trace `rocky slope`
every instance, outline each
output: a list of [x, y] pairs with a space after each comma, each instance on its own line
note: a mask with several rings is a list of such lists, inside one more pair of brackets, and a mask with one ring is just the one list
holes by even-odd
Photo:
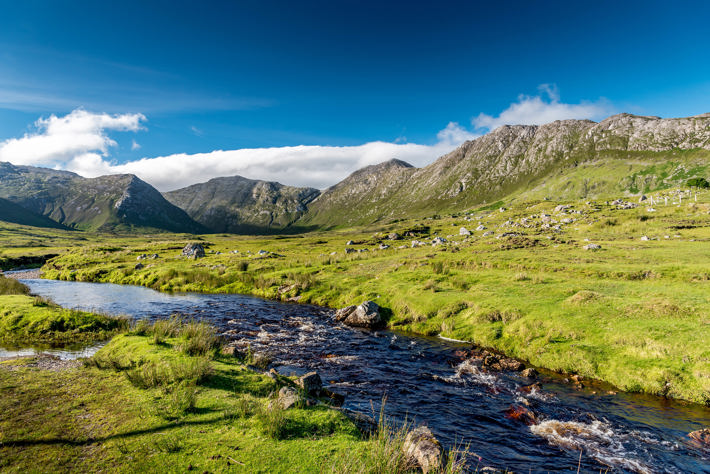
[[321, 193], [317, 189], [292, 187], [273, 182], [252, 180], [238, 176], [211, 179], [207, 182], [193, 185], [163, 194], [168, 201], [186, 211], [189, 216], [213, 232], [248, 233], [267, 233], [284, 229], [306, 212], [308, 204]]
[[0, 196], [36, 214], [45, 216], [62, 225], [82, 230], [128, 230], [138, 227], [165, 230], [176, 232], [201, 232], [205, 229], [190, 218], [185, 212], [166, 201], [157, 190], [133, 175], [114, 175], [95, 178], [84, 178], [74, 173], [27, 166], [17, 166], [7, 163], [0, 163]]
[[[468, 142], [426, 167], [418, 169], [400, 165], [393, 161], [358, 171], [339, 184], [328, 189], [315, 201], [300, 222], [325, 227], [358, 224], [465, 209], [494, 201], [515, 192], [535, 190], [541, 195], [572, 198], [591, 197], [596, 194], [618, 192], [638, 192], [648, 188], [677, 184], [694, 173], [703, 173], [710, 157], [710, 114], [678, 119], [666, 119], [619, 114], [598, 123], [586, 120], [564, 120], [538, 126], [503, 126], [475, 140]], [[605, 177], [605, 170], [612, 170], [614, 175]]]

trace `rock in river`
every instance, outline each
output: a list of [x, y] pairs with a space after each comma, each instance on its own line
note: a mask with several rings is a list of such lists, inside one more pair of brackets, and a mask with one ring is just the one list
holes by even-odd
[[381, 325], [382, 321], [379, 306], [375, 303], [371, 301], [367, 301], [358, 306], [349, 306], [338, 310], [335, 315], [335, 319], [347, 325], [355, 327], [362, 327], [372, 329]]

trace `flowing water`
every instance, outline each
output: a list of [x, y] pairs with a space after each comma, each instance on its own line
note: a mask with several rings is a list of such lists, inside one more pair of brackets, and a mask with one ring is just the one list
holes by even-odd
[[[626, 394], [610, 395], [602, 388], [576, 390], [553, 375], [542, 376], [542, 389], [520, 391], [530, 381], [511, 373], [488, 373], [474, 360], [458, 357], [461, 349], [470, 349], [471, 344], [386, 331], [372, 332], [355, 330], [334, 322], [332, 310], [314, 306], [287, 304], [240, 295], [164, 294], [140, 287], [43, 280], [23, 280], [35, 294], [48, 297], [63, 306], [150, 319], [167, 317], [174, 313], [205, 320], [219, 328], [226, 336], [272, 356], [274, 368], [286, 375], [318, 371], [327, 387], [346, 396], [345, 407], [368, 414], [378, 413], [382, 399], [386, 395], [386, 414], [396, 418], [426, 424], [446, 447], [469, 447], [472, 470], [488, 466], [520, 472], [578, 471], [587, 472], [710, 472], [710, 453], [689, 441], [687, 433], [710, 425], [710, 409], [648, 396]], [[510, 407], [526, 405], [539, 415], [540, 423], [530, 426], [505, 416]]]

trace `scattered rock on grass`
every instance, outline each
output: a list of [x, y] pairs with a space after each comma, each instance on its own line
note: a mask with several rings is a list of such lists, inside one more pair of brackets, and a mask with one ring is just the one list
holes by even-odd
[[204, 248], [201, 244], [197, 243], [189, 243], [184, 247], [182, 251], [182, 255], [191, 258], [201, 258], [205, 257], [205, 252]]
[[602, 248], [600, 245], [592, 243], [591, 243], [584, 246], [582, 247], [586, 250], [590, 250], [594, 251], [599, 250]]
[[276, 402], [281, 408], [285, 410], [303, 405], [306, 401], [304, 397], [294, 388], [290, 387], [282, 387], [278, 393], [278, 398]]

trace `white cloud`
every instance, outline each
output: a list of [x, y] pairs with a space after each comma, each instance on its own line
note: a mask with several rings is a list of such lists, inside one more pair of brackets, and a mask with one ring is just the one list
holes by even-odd
[[[195, 154], [175, 154], [167, 156], [149, 157], [121, 164], [111, 163], [109, 153], [117, 143], [107, 135], [109, 131], [140, 131], [146, 118], [141, 114], [123, 114], [119, 115], [95, 114], [78, 109], [63, 117], [50, 116], [35, 123], [37, 130], [20, 138], [0, 141], [0, 161], [70, 170], [88, 177], [119, 173], [133, 173], [164, 192], [222, 176], [240, 175], [248, 178], [275, 181], [294, 186], [309, 186], [323, 189], [340, 181], [359, 168], [396, 158], [420, 167], [451, 151], [465, 141], [475, 139], [480, 135], [452, 121], [437, 134], [437, 142], [432, 145], [409, 143], [402, 136], [393, 143], [378, 141], [356, 146], [294, 146], [267, 148], [220, 150]], [[611, 110], [604, 100], [574, 104], [561, 103], [556, 86], [542, 85], [538, 96], [521, 96], [497, 117], [481, 114], [472, 120], [474, 127], [492, 129], [503, 124], [539, 124], [565, 118], [599, 118]], [[193, 126], [190, 130], [199, 136], [204, 132]], [[131, 148], [135, 150], [141, 147], [133, 139]]]
[[457, 146], [468, 140], [472, 140], [480, 136], [480, 134], [476, 134], [465, 129], [456, 122], [449, 122], [445, 129], [438, 132], [437, 137], [440, 143], [450, 144], [452, 148]]
[[453, 149], [448, 143], [439, 143], [434, 145], [402, 144], [383, 142], [372, 142], [357, 146], [301, 146], [213, 151], [208, 153], [192, 154], [178, 154], [161, 157], [148, 158], [110, 167], [111, 173], [133, 173], [163, 191], [175, 189], [221, 176], [241, 175], [248, 178], [279, 182], [290, 185], [325, 188], [338, 182], [359, 168], [396, 158], [417, 166], [423, 166]]
[[135, 140], [132, 140], [131, 149], [132, 150], [134, 151], [140, 149], [141, 147], [140, 143], [139, 145]]
[[115, 115], [90, 113], [82, 109], [78, 109], [63, 117], [52, 115], [48, 118], [41, 118], [35, 122], [36, 131], [19, 138], [13, 138], [0, 142], [0, 161], [7, 161], [17, 164], [46, 166], [64, 168], [69, 162], [80, 162], [86, 164], [87, 157], [91, 156], [91, 161], [100, 156], [107, 157], [111, 148], [118, 144], [107, 135], [106, 131], [137, 131], [141, 129], [141, 123], [147, 119], [141, 114], [127, 114]]
[[482, 113], [472, 120], [472, 124], [477, 128], [483, 128], [491, 130], [503, 125], [513, 125], [517, 124], [532, 125], [538, 125], [565, 119], [598, 119], [609, 115], [612, 111], [609, 103], [603, 99], [593, 102], [582, 101], [578, 104], [568, 104], [560, 102], [560, 97], [556, 85], [543, 84], [539, 87], [540, 95], [534, 96], [520, 95], [517, 102], [513, 103], [496, 117]]

